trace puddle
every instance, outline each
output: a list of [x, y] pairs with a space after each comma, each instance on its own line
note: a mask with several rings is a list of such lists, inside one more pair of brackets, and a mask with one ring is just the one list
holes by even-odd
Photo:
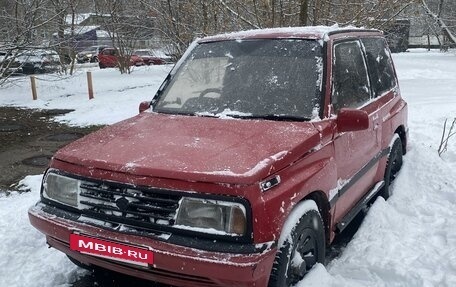
[[1, 124], [0, 122], [0, 132], [14, 132], [19, 130], [23, 128], [23, 126], [15, 124]]
[[49, 110], [41, 110], [40, 113], [44, 115], [50, 116], [54, 116], [66, 114], [75, 111], [72, 109], [51, 109]]
[[82, 133], [58, 133], [60, 134], [56, 134], [48, 136], [45, 139], [49, 141], [61, 141], [59, 142], [73, 141], [78, 139], [84, 136]]
[[22, 160], [22, 163], [26, 165], [32, 166], [43, 167], [47, 166], [51, 158], [51, 156], [45, 155], [37, 155], [39, 156], [35, 156]]

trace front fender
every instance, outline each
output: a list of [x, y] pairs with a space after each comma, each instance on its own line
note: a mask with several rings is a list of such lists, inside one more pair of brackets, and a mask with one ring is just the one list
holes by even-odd
[[259, 198], [252, 203], [253, 211], [253, 220], [254, 242], [278, 241], [285, 222], [290, 215], [294, 207], [314, 191], [323, 191], [325, 200], [328, 201], [330, 190], [334, 189], [337, 184], [337, 177], [335, 161], [332, 155], [333, 151], [332, 145], [327, 145], [321, 149], [312, 153], [277, 173], [281, 179], [281, 183], [277, 186], [265, 192], [261, 193]]

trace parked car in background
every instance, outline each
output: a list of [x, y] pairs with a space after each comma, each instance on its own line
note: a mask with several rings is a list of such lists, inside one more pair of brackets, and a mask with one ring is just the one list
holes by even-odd
[[162, 59], [167, 64], [171, 64], [175, 63], [175, 56], [173, 59], [173, 56], [171, 54], [167, 53], [164, 51], [160, 49], [152, 49], [152, 54], [156, 57]]
[[80, 52], [76, 55], [76, 59], [78, 63], [93, 63], [98, 62], [98, 54], [104, 49], [109, 47], [107, 46], [92, 46], [88, 48], [87, 48]]
[[28, 210], [31, 224], [46, 235], [47, 244], [67, 254], [75, 263], [88, 269], [100, 267], [174, 286], [288, 287], [297, 285], [316, 263], [324, 263], [326, 249], [340, 232], [379, 195], [388, 198], [392, 191], [390, 185], [399, 174], [408, 142], [407, 104], [401, 95], [390, 51], [382, 31], [366, 29], [323, 27], [294, 27], [230, 33], [198, 39], [166, 78], [151, 101], [139, 104], [139, 115], [98, 131], [66, 146], [54, 155], [43, 179], [40, 201]]
[[0, 68], [4, 69], [3, 68], [8, 64], [8, 59], [12, 57], [12, 55], [10, 51], [0, 51]]
[[8, 73], [7, 68], [8, 70], [8, 63], [7, 59], [11, 56], [10, 52], [6, 51], [0, 51], [0, 77], [6, 76]]
[[54, 66], [56, 67], [61, 64], [61, 62], [60, 57], [56, 51], [50, 50], [35, 50], [34, 53], [35, 55], [39, 56], [44, 63], [49, 66]]
[[[119, 62], [120, 58], [118, 50], [114, 48], [104, 48], [98, 55], [99, 67], [102, 69], [109, 67], [115, 67], [119, 66]], [[129, 60], [130, 66], [140, 66], [144, 65], [144, 62], [142, 58], [138, 56], [133, 54], [134, 55], [131, 55]]]
[[162, 52], [158, 54], [158, 51], [154, 51], [149, 49], [137, 49], [139, 50], [135, 50], [133, 54], [137, 55], [137, 56], [141, 57], [146, 65], [161, 65], [171, 63], [171, 57], [168, 56]]
[[3, 61], [10, 53], [6, 51], [0, 51], [0, 65]]
[[53, 72], [57, 70], [60, 63], [60, 59], [58, 55], [55, 51], [47, 50], [32, 50], [28, 51], [21, 51], [12, 53], [3, 61], [2, 66], [3, 69], [6, 69], [8, 74], [36, 74]]

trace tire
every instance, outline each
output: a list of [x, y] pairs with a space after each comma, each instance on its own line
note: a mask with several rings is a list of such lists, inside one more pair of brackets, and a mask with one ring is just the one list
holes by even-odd
[[402, 166], [403, 162], [403, 148], [401, 139], [398, 136], [394, 141], [387, 159], [387, 165], [385, 170], [384, 181], [384, 187], [380, 193], [380, 197], [381, 195], [386, 201], [392, 194], [390, 186], [397, 176]]
[[[272, 269], [268, 286], [271, 287], [288, 287], [294, 285], [304, 278], [304, 277], [316, 263], [324, 263], [325, 257], [325, 233], [322, 218], [316, 208], [307, 211], [299, 220], [291, 232], [289, 237], [279, 248]], [[296, 262], [301, 264], [296, 267]]]
[[104, 69], [107, 67], [99, 62], [99, 67], [100, 69]]

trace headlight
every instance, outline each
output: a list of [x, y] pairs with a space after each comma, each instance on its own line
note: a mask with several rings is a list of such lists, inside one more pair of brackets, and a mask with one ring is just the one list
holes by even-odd
[[242, 204], [230, 202], [214, 200], [208, 200], [184, 197], [181, 201], [179, 210], [176, 219], [176, 223], [174, 227], [190, 230], [214, 234], [222, 235], [241, 236], [245, 234], [247, 227], [246, 211], [244, 206]]
[[52, 173], [48, 173], [43, 183], [43, 196], [48, 199], [52, 200], [75, 207], [77, 207], [78, 203], [78, 198], [80, 182], [79, 180], [74, 179], [56, 174]]

